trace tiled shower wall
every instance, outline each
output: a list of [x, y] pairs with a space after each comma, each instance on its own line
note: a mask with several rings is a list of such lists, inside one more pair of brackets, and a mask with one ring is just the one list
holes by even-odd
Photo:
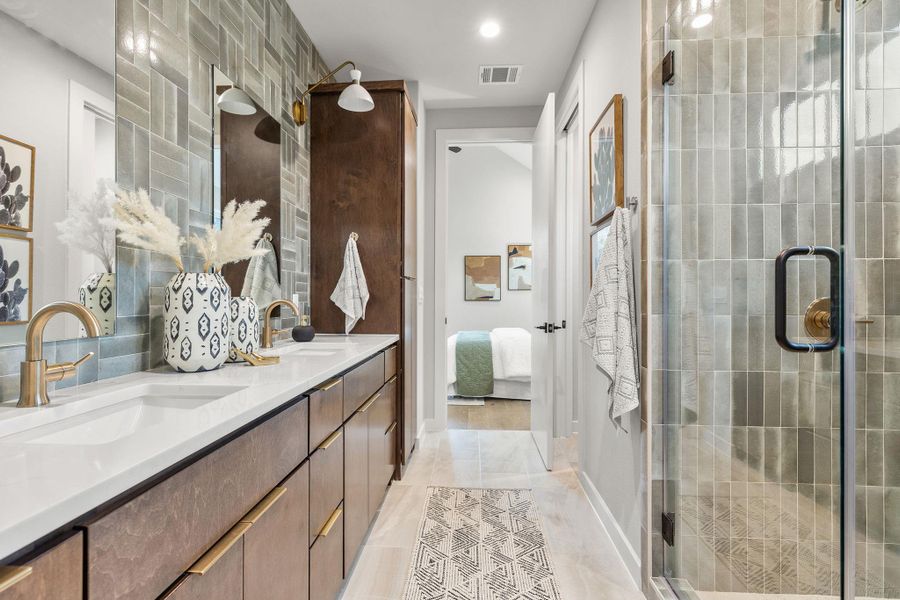
[[[839, 13], [825, 0], [651, 0], [645, 13], [646, 69], [650, 101], [647, 113], [649, 208], [646, 255], [651, 281], [645, 312], [653, 332], [651, 351], [654, 467], [651, 512], [653, 575], [667, 573], [700, 591], [821, 594], [839, 594], [839, 367], [836, 354], [800, 355], [784, 352], [774, 343], [773, 259], [784, 246], [803, 244], [840, 245], [839, 109], [840, 59]], [[900, 128], [900, 33], [900, 1], [872, 0], [858, 16], [857, 166], [858, 312], [875, 323], [861, 326], [858, 406], [858, 596], [900, 597], [900, 467], [894, 457], [900, 453], [897, 360], [900, 302], [897, 291], [900, 219], [898, 132]], [[795, 339], [801, 338], [799, 318], [812, 298], [828, 295], [825, 265], [797, 260], [789, 273], [789, 325]], [[665, 101], [658, 65], [666, 49], [676, 50], [677, 74]], [[674, 548], [664, 547], [659, 534], [659, 515], [664, 509], [676, 512], [677, 536]], [[713, 14], [713, 24], [698, 31], [686, 25], [700, 11]], [[668, 140], [662, 136], [668, 118]]]
[[[286, 297], [297, 292], [305, 308], [308, 302], [309, 276], [309, 131], [295, 126], [290, 115], [290, 105], [299, 90], [329, 71], [285, 0], [107, 0], [116, 4], [117, 180], [121, 187], [149, 189], [152, 198], [188, 233], [211, 222], [212, 93], [211, 68], [215, 65], [282, 124], [281, 155], [282, 286]], [[162, 289], [175, 270], [170, 260], [157, 254], [119, 246], [117, 261], [117, 325], [116, 336], [47, 344], [44, 348], [48, 361], [71, 360], [91, 350], [98, 354], [78, 371], [78, 384], [151, 368], [161, 363]], [[18, 397], [18, 364], [24, 357], [23, 346], [0, 348], [0, 400]], [[200, 268], [196, 256], [188, 261], [187, 268]]]

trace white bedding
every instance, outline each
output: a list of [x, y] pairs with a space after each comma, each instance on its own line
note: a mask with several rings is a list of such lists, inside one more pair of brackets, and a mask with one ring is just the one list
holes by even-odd
[[[531, 375], [531, 334], [523, 328], [497, 328], [490, 331], [494, 380], [530, 381]], [[447, 344], [447, 380], [448, 386], [456, 383], [456, 346], [457, 334], [448, 337]]]

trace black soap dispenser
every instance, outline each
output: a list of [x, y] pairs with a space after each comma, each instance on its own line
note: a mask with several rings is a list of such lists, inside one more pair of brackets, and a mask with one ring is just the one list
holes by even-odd
[[310, 342], [315, 336], [315, 329], [310, 325], [309, 318], [306, 314], [300, 317], [300, 325], [296, 326], [292, 329], [292, 338], [297, 342]]

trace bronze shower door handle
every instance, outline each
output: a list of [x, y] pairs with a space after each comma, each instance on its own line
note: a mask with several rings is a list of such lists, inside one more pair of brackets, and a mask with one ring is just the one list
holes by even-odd
[[[840, 339], [840, 309], [841, 305], [840, 290], [840, 254], [832, 248], [823, 246], [799, 246], [784, 249], [775, 260], [775, 336], [778, 343], [783, 349], [794, 352], [827, 352], [837, 347]], [[801, 343], [790, 340], [787, 333], [786, 312], [787, 297], [786, 286], [787, 273], [786, 268], [788, 260], [795, 255], [812, 256], [822, 256], [828, 259], [830, 267], [830, 298], [816, 300], [809, 307], [804, 321], [809, 333], [820, 340], [814, 343]], [[817, 336], [810, 331], [810, 327], [823, 334]]]

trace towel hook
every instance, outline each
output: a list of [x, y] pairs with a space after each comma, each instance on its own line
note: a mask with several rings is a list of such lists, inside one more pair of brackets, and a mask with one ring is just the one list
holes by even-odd
[[359, 237], [358, 233], [355, 232], [351, 232], [349, 237], [355, 241], [358, 241]]
[[269, 232], [265, 232], [262, 237], [266, 240], [271, 242], [273, 240], [272, 236]]
[[625, 205], [633, 211], [637, 211], [639, 204], [639, 198], [636, 196], [631, 196], [625, 199]]

